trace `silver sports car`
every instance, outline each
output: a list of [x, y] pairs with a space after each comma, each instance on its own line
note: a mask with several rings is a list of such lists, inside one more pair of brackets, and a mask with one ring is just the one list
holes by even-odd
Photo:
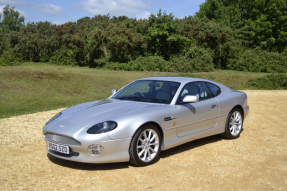
[[244, 120], [248, 114], [249, 110], [247, 103], [247, 96], [245, 93], [231, 89], [221, 84], [204, 79], [183, 77], [152, 77], [137, 80], [129, 84], [118, 91], [113, 90], [112, 95], [108, 99], [90, 102], [77, 105], [64, 110], [56, 115], [47, 122], [43, 129], [43, 135], [47, 144], [47, 149], [50, 154], [56, 157], [68, 160], [89, 163], [107, 163], [128, 161], [135, 165], [143, 166], [152, 164], [158, 160], [161, 151], [171, 148], [196, 139], [217, 134], [221, 134], [224, 137], [230, 139], [238, 138], [242, 130]]

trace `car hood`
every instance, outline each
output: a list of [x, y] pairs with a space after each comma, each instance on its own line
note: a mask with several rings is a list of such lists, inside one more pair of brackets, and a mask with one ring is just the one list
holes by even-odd
[[149, 103], [145, 102], [131, 101], [123, 100], [109, 99], [104, 100], [99, 101], [86, 103], [74, 106], [63, 111], [61, 116], [55, 121], [62, 122], [67, 122], [75, 124], [82, 126], [90, 126], [104, 121], [111, 120], [115, 120], [119, 117], [140, 110], [151, 109], [157, 107], [162, 107], [166, 104]]

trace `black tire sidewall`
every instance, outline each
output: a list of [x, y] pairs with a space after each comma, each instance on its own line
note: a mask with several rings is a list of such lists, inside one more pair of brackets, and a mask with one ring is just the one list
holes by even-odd
[[[132, 151], [134, 156], [133, 158], [139, 166], [145, 166], [150, 165], [158, 161], [160, 156], [161, 148], [162, 138], [160, 133], [157, 127], [151, 124], [146, 124], [138, 129], [138, 130], [135, 134], [132, 140], [130, 147], [133, 147]], [[137, 148], [137, 140], [138, 140], [140, 135], [141, 135], [143, 131], [147, 130], [148, 129], [153, 129], [158, 134], [159, 140], [159, 149], [156, 156], [155, 157], [152, 161], [148, 162], [144, 162], [138, 157]]]

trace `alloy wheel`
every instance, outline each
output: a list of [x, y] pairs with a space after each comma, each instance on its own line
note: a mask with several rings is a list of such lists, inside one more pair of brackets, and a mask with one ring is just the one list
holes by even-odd
[[233, 113], [232, 114], [230, 118], [229, 125], [230, 131], [233, 136], [237, 136], [241, 131], [242, 127], [242, 117], [240, 112], [236, 111]]
[[149, 162], [154, 159], [158, 152], [159, 148], [159, 137], [156, 131], [152, 129], [147, 129], [143, 131], [139, 137], [137, 143], [137, 150], [138, 156], [142, 162]]

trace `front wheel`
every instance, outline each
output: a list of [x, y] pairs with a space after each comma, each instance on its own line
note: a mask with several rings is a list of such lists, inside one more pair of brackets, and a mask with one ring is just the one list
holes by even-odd
[[160, 153], [161, 146], [161, 142], [162, 140], [161, 135], [157, 127], [151, 124], [148, 124], [143, 126], [137, 131], [132, 140], [131, 143], [129, 151], [130, 157], [130, 163], [131, 163], [138, 166], [144, 166], [149, 165], [154, 163], [158, 160]]
[[225, 132], [221, 135], [225, 138], [232, 139], [238, 138], [239, 137], [241, 132], [242, 132], [243, 122], [243, 118], [241, 110], [238, 108], [234, 108], [229, 114], [227, 118], [227, 119], [225, 127]]

